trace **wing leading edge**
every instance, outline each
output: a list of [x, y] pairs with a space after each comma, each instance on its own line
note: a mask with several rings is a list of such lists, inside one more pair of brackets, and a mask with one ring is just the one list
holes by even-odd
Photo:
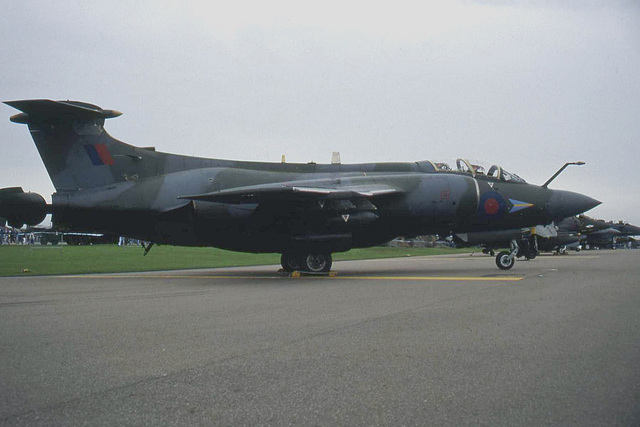
[[330, 185], [322, 185], [300, 182], [266, 184], [251, 186], [238, 187], [204, 194], [180, 196], [179, 199], [183, 199], [235, 204], [240, 203], [259, 203], [267, 201], [285, 201], [308, 200], [366, 198], [403, 194], [404, 190], [385, 184], [351, 185], [334, 184]]

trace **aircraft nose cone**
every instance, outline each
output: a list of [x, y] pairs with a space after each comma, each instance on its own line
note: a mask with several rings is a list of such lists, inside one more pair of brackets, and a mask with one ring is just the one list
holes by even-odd
[[552, 190], [552, 194], [549, 200], [549, 207], [550, 215], [555, 219], [565, 218], [579, 214], [589, 210], [601, 204], [601, 202], [588, 196], [578, 193], [561, 190]]
[[636, 236], [640, 235], [640, 227], [632, 225], [628, 225], [625, 229], [624, 231], [628, 234], [632, 236]]

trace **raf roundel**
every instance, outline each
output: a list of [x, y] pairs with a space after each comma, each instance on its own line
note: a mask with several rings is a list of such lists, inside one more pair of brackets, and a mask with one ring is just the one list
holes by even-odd
[[488, 215], [494, 215], [498, 213], [500, 206], [499, 202], [494, 198], [490, 198], [485, 201], [484, 206], [485, 213]]
[[498, 216], [502, 216], [505, 212], [506, 208], [506, 204], [504, 199], [498, 192], [494, 191], [488, 191], [482, 195], [479, 205], [479, 213], [486, 216], [493, 217]]

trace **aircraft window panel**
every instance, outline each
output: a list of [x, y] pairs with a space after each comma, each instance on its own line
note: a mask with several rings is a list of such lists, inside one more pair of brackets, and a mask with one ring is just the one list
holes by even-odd
[[502, 179], [502, 171], [501, 167], [496, 165], [492, 165], [489, 169], [487, 175], [497, 179]]
[[525, 183], [525, 181], [517, 175], [515, 174], [510, 173], [504, 170], [503, 169], [502, 173], [504, 180], [504, 181], [511, 182]]
[[471, 165], [473, 169], [476, 174], [485, 174], [485, 170], [483, 166], [474, 164]]
[[487, 176], [499, 180], [508, 182], [527, 183], [522, 178], [515, 174], [507, 171], [498, 165], [473, 159], [471, 160], [464, 158], [458, 158], [454, 161], [440, 160], [434, 160], [429, 162], [434, 168], [436, 172], [450, 173], [452, 172], [466, 174], [473, 176]]
[[470, 164], [468, 160], [464, 159], [457, 159], [456, 162], [457, 170], [460, 172], [467, 174], [475, 175], [475, 171], [474, 167]]
[[440, 160], [432, 160], [428, 161], [432, 166], [436, 172], [451, 172], [452, 170], [451, 165], [450, 167], [451, 162], [450, 159]]

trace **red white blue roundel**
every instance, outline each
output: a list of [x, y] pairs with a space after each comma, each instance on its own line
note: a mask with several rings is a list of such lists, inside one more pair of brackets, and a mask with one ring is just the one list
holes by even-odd
[[498, 192], [494, 191], [488, 191], [483, 194], [480, 199], [479, 202], [478, 210], [480, 214], [485, 216], [492, 217], [502, 216], [505, 212], [507, 208], [507, 204], [505, 200]]

